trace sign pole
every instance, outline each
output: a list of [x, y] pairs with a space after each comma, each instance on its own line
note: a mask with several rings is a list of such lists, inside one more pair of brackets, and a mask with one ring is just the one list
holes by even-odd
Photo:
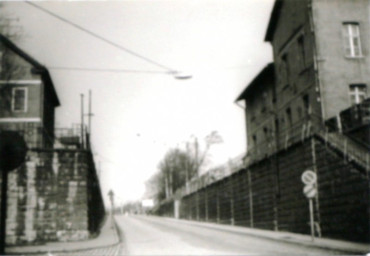
[[309, 200], [309, 205], [310, 219], [311, 235], [311, 240], [314, 241], [314, 221], [313, 206], [313, 201], [311, 197]]
[[315, 237], [314, 230], [314, 218], [313, 199], [317, 193], [317, 177], [316, 173], [310, 170], [306, 170], [306, 171], [302, 173], [301, 178], [302, 181], [305, 185], [303, 189], [303, 192], [308, 199], [309, 201], [309, 205], [310, 223], [311, 237], [312, 243], [314, 240], [314, 235]]

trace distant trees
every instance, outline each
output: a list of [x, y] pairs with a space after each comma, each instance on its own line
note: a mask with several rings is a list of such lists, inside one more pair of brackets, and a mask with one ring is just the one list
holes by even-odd
[[217, 143], [222, 143], [222, 138], [215, 130], [205, 137], [205, 146], [204, 150], [200, 150], [198, 139], [194, 137], [192, 141], [186, 143], [186, 149], [175, 148], [169, 149], [161, 161], [158, 166], [158, 172], [149, 179], [146, 184], [147, 196], [151, 197], [159, 201], [170, 197], [174, 194], [176, 190], [186, 185], [186, 183], [195, 177], [199, 176], [201, 168], [205, 165], [211, 146]]

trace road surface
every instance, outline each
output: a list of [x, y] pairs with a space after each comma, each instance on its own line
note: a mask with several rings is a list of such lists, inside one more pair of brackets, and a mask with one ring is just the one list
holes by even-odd
[[128, 255], [258, 255], [325, 255], [342, 254], [344, 253], [333, 251], [270, 240], [233, 232], [195, 225], [185, 221], [169, 220], [171, 219], [149, 216], [130, 216], [116, 215], [116, 221], [123, 235], [124, 253]]

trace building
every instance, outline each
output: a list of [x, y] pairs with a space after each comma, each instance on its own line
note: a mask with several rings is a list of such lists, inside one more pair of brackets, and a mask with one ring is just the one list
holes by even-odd
[[369, 2], [364, 0], [353, 1], [339, 0], [334, 1], [316, 0], [276, 0], [271, 15], [265, 38], [272, 45], [274, 62], [266, 66], [252, 81], [236, 100], [245, 102], [245, 109], [247, 133], [247, 155], [244, 159], [253, 181], [253, 173], [271, 178], [264, 182], [275, 189], [269, 192], [267, 186], [261, 185], [260, 194], [270, 194], [272, 208], [265, 208], [262, 212], [274, 217], [274, 229], [306, 233], [304, 222], [304, 198], [300, 176], [304, 170], [311, 169], [318, 175], [315, 216], [318, 235], [353, 240], [369, 241], [370, 218], [368, 214], [370, 205], [369, 196], [369, 188], [370, 102], [367, 92], [370, 81], [370, 41], [370, 23]]
[[6, 245], [38, 244], [53, 241], [85, 240], [99, 231], [105, 214], [105, 210], [92, 152], [89, 146], [81, 146], [82, 134], [70, 129], [59, 129], [57, 133], [54, 132], [55, 108], [60, 105], [51, 77], [47, 69], [19, 48], [8, 39], [0, 34], [0, 55], [1, 65], [0, 88], [0, 129], [18, 131], [24, 138], [28, 147], [25, 163], [8, 173], [8, 194], [6, 224]]
[[247, 147], [250, 154], [254, 154], [253, 158], [262, 157], [276, 151], [276, 140], [275, 142], [276, 125], [277, 121], [275, 117], [276, 102], [275, 79], [274, 80], [275, 75], [274, 64], [270, 63], [259, 73], [241, 94], [236, 101], [245, 100], [245, 111], [247, 135]]
[[[308, 0], [297, 1], [293, 0], [276, 0], [264, 40], [272, 44], [274, 60], [274, 68], [270, 65], [264, 69], [247, 87], [237, 100], [246, 100], [247, 127], [248, 133], [248, 146], [250, 153], [259, 154], [255, 151], [271, 151], [271, 148], [280, 149], [303, 138], [309, 133], [319, 130], [340, 130], [345, 126], [347, 131], [352, 131], [354, 120], [348, 117], [348, 111], [356, 105], [363, 104], [367, 96], [367, 88], [370, 81], [370, 61], [369, 56], [370, 32], [368, 0], [350, 1], [340, 0], [336, 1]], [[368, 125], [369, 121], [368, 107], [358, 110], [357, 130]], [[362, 131], [359, 135], [365, 138], [368, 133]]]
[[15, 130], [22, 133], [29, 147], [35, 147], [50, 148], [53, 146], [55, 109], [60, 103], [50, 75], [47, 69], [5, 37], [0, 34], [0, 95], [1, 99], [0, 104], [0, 128], [8, 130]]

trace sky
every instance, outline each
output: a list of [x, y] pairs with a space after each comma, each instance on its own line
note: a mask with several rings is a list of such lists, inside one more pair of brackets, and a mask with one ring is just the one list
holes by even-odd
[[[263, 41], [274, 0], [129, 0], [123, 1], [39, 1], [33, 3], [120, 46], [115, 47], [22, 1], [5, 2], [2, 11], [10, 17], [18, 18], [12, 22], [20, 29], [21, 35], [14, 43], [49, 69], [61, 103], [56, 112], [56, 127], [67, 127], [80, 122], [80, 95], [84, 94], [86, 111], [88, 92], [92, 90], [92, 110], [93, 114], [91, 136], [94, 158], [99, 170], [99, 176], [103, 195], [107, 204], [107, 194], [110, 189], [114, 191], [118, 203], [142, 199], [145, 191], [145, 183], [158, 169], [158, 165], [168, 149], [176, 147], [184, 148], [186, 142], [195, 137], [199, 139], [201, 148], [204, 147], [204, 137], [213, 131], [217, 131], [223, 139], [223, 143], [212, 146], [207, 167], [217, 166], [246, 152], [246, 133], [244, 111], [234, 101], [258, 72], [272, 60], [271, 45]], [[168, 74], [166, 69], [161, 66], [193, 75], [191, 79], [179, 80]], [[121, 70], [121, 72], [85, 71], [76, 68]], [[156, 65], [130, 53], [135, 53], [161, 65]]]

